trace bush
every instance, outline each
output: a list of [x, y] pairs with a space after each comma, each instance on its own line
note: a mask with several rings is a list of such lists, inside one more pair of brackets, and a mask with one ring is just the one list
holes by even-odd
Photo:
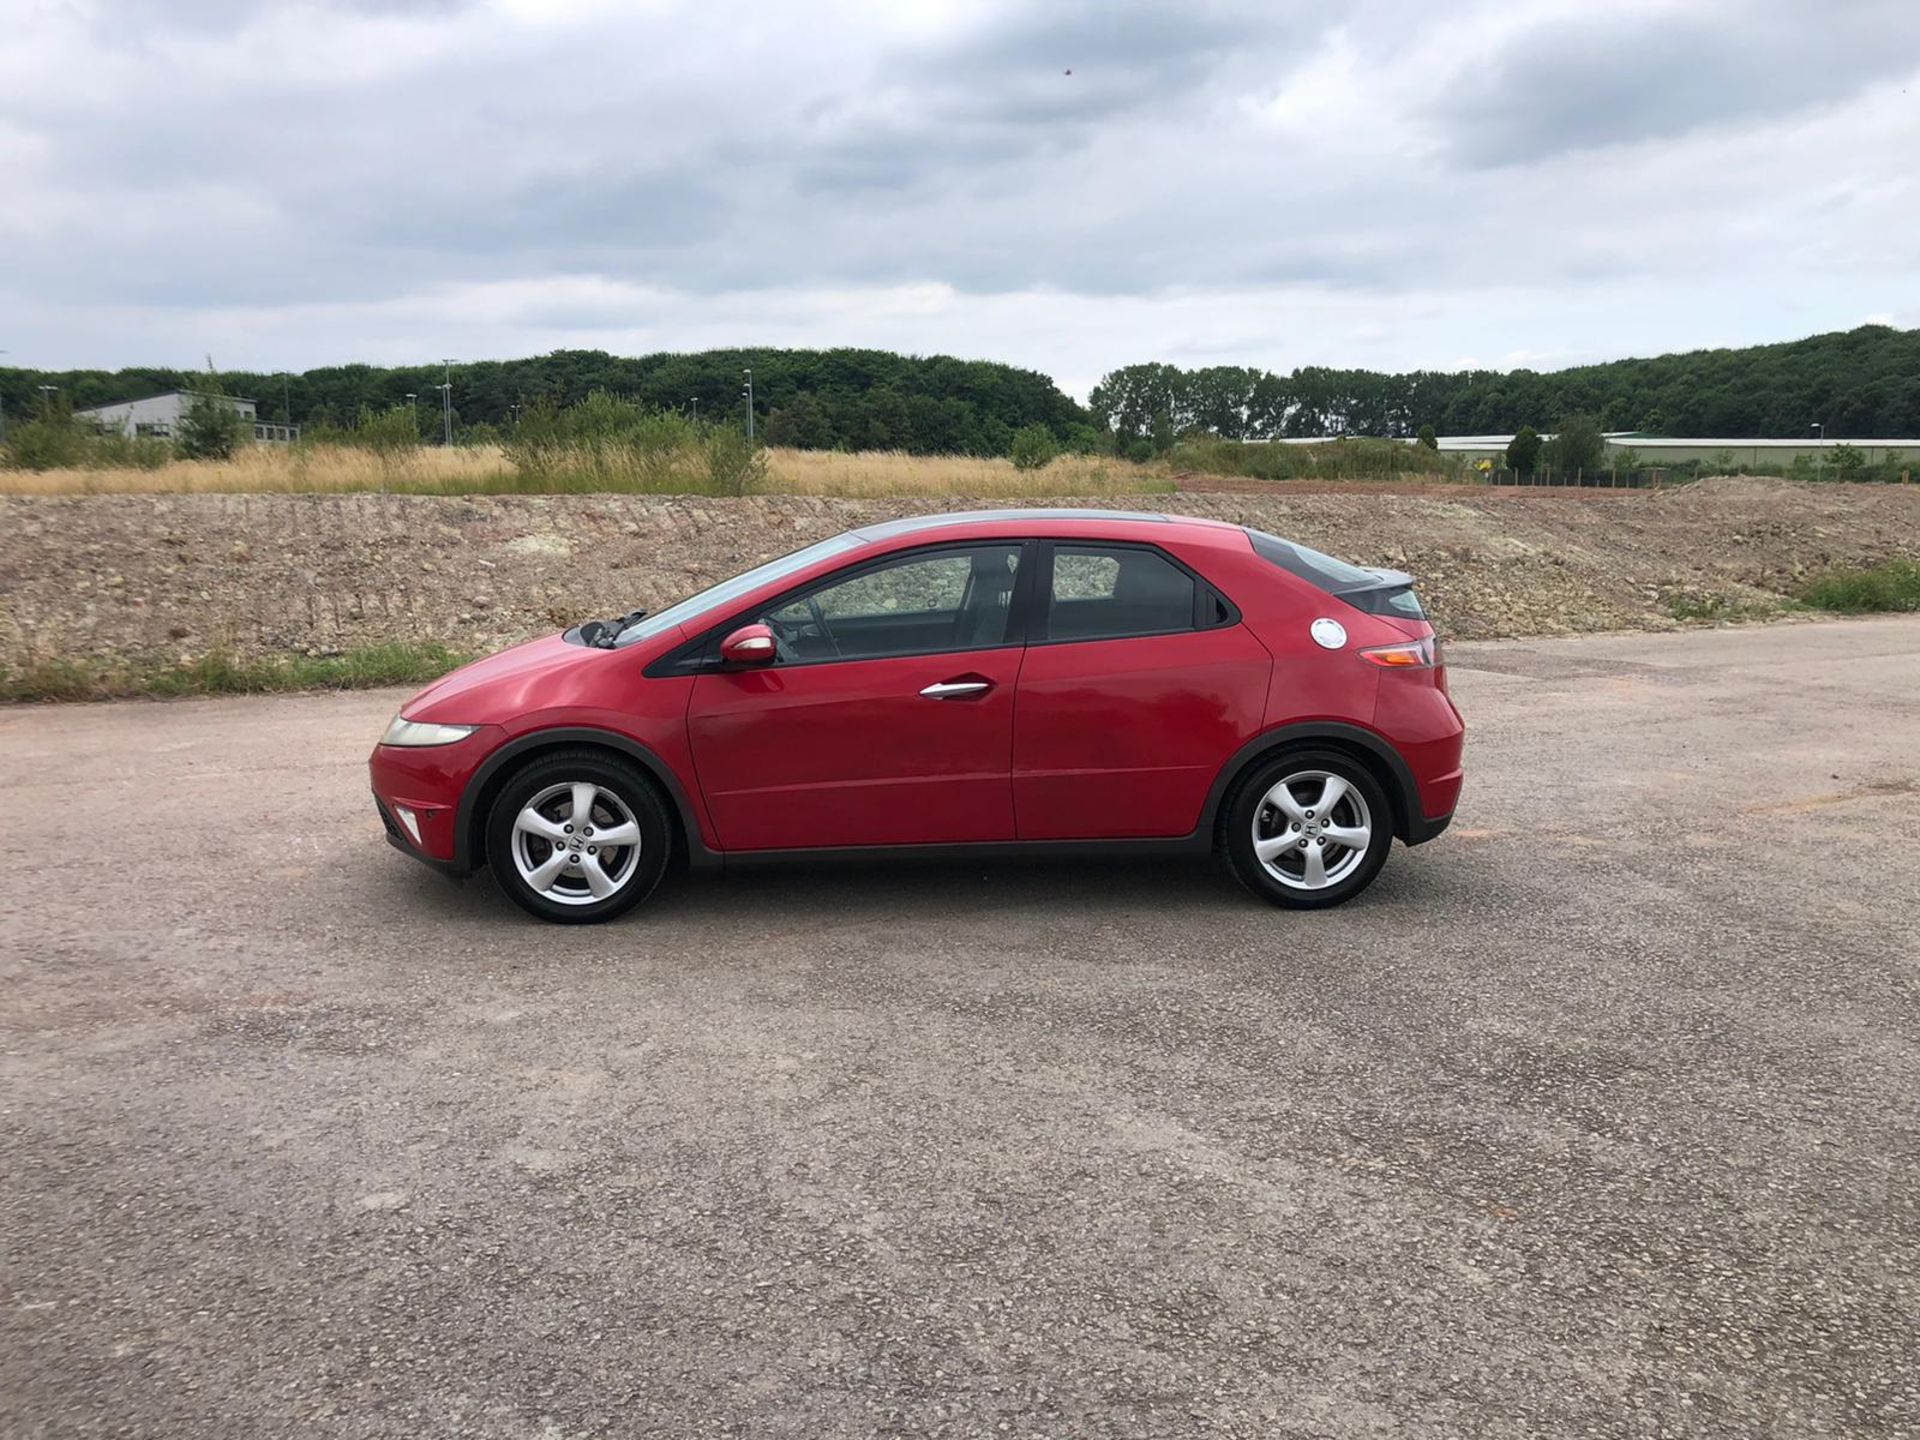
[[1058, 450], [1053, 434], [1046, 426], [1031, 423], [1015, 432], [1011, 440], [1010, 453], [1013, 464], [1018, 470], [1029, 471], [1042, 469], [1056, 457]]
[[1521, 474], [1532, 474], [1541, 454], [1542, 442], [1537, 432], [1529, 425], [1523, 425], [1508, 445], [1505, 457], [1507, 468]]
[[767, 461], [763, 451], [741, 431], [728, 426], [715, 425], [708, 427], [701, 444], [708, 493], [725, 496], [744, 496], [755, 492], [764, 486], [767, 476]]
[[342, 436], [343, 443], [372, 452], [379, 463], [383, 479], [383, 488], [392, 486], [408, 469], [419, 448], [420, 440], [417, 414], [410, 405], [396, 405], [380, 411], [363, 406], [352, 429]]
[[249, 424], [246, 418], [216, 390], [193, 394], [181, 419], [176, 444], [181, 455], [190, 459], [228, 460], [249, 438]]
[[352, 428], [339, 434], [339, 442], [385, 455], [414, 450], [421, 444], [417, 414], [405, 404], [382, 410], [362, 407]]
[[157, 469], [176, 458], [172, 444], [166, 440], [143, 436], [129, 437], [119, 432], [109, 432], [89, 439], [87, 458], [82, 462], [89, 468], [127, 468], [147, 470]]
[[1920, 563], [1904, 559], [1894, 559], [1876, 567], [1833, 569], [1818, 577], [1805, 588], [1801, 597], [1807, 605], [1830, 611], [1852, 614], [1920, 610]]
[[1834, 446], [1825, 458], [1828, 467], [1833, 476], [1844, 481], [1855, 481], [1863, 478], [1867, 467], [1865, 455], [1858, 448], [1846, 443], [1841, 443]]
[[578, 404], [563, 408], [546, 399], [529, 404], [504, 448], [519, 475], [555, 488], [667, 490], [698, 488], [700, 430], [689, 420], [673, 412], [652, 410], [604, 391], [595, 391]]
[[1194, 439], [1181, 442], [1166, 459], [1176, 469], [1275, 481], [1293, 479], [1454, 479], [1463, 476], [1459, 460], [1416, 445], [1381, 439], [1345, 439], [1312, 444], [1250, 443], [1212, 439]]
[[1591, 415], [1577, 414], [1563, 419], [1553, 439], [1545, 444], [1543, 454], [1548, 469], [1564, 475], [1599, 471], [1605, 468], [1605, 442], [1598, 420]]
[[4, 450], [8, 467], [37, 471], [84, 465], [88, 452], [89, 433], [65, 414], [55, 414], [47, 417], [9, 426]]
[[1417, 436], [1417, 442], [1428, 450], [1438, 451], [1438, 438], [1434, 427], [1430, 424], [1423, 424], [1419, 429]]
[[74, 419], [68, 413], [57, 411], [46, 416], [9, 427], [4, 447], [0, 447], [0, 466], [37, 471], [72, 468], [100, 469], [119, 468], [157, 469], [174, 457], [173, 447], [166, 441], [145, 437], [129, 437], [117, 431], [103, 432]]

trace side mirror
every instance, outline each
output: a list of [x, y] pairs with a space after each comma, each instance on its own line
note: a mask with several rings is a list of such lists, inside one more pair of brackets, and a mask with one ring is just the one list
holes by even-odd
[[730, 663], [748, 665], [764, 665], [776, 659], [776, 643], [771, 629], [765, 624], [755, 623], [741, 627], [730, 634], [721, 642], [720, 655], [722, 660]]

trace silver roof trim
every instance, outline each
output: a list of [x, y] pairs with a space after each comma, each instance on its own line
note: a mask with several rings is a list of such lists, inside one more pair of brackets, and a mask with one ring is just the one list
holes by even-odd
[[1087, 508], [1030, 507], [915, 516], [855, 529], [851, 533], [869, 541], [883, 539], [949, 525], [983, 524], [1034, 521], [1122, 521], [1165, 524], [1172, 523], [1172, 517], [1156, 512], [1106, 510]]

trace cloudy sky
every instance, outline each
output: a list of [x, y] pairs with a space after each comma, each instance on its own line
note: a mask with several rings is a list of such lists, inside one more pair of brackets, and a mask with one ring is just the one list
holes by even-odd
[[1625, 354], [1781, 339], [1868, 321], [1920, 322], [1920, 0], [1426, 0], [1131, 3], [1089, 0], [471, 0], [0, 0], [0, 345], [13, 365], [220, 364], [227, 369], [503, 357], [577, 346], [629, 353], [726, 345], [864, 345], [1010, 360], [1049, 372], [1076, 393], [1122, 362], [1550, 367]]

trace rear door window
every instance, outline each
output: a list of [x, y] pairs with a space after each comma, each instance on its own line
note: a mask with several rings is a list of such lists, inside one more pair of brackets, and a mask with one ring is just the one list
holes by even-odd
[[1155, 550], [1141, 547], [1059, 543], [1054, 548], [1047, 630], [1049, 640], [1088, 640], [1178, 632], [1195, 628], [1196, 584], [1194, 577]]

